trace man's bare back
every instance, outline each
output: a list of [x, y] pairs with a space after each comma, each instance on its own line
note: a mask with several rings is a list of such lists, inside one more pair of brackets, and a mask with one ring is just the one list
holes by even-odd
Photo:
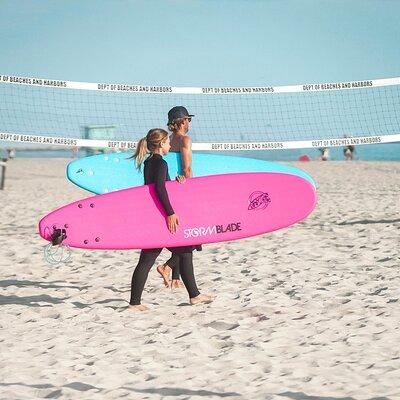
[[183, 140], [184, 136], [180, 135], [177, 135], [173, 133], [173, 134], [170, 135], [170, 144], [171, 146], [170, 151], [173, 152], [181, 152], [181, 151], [183, 144]]

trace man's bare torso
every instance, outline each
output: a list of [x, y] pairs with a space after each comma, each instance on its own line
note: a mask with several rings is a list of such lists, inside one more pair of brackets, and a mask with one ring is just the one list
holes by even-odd
[[181, 149], [183, 145], [183, 136], [179, 135], [172, 134], [170, 137], [170, 144], [171, 146], [170, 151], [173, 152], [181, 152]]

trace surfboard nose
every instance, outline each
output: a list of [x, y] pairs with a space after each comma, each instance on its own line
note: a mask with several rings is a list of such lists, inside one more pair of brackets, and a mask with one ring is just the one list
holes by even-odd
[[40, 236], [44, 239], [50, 241], [51, 235], [51, 230], [47, 220], [48, 220], [48, 217], [46, 216], [39, 221], [38, 228]]
[[72, 182], [78, 184], [81, 180], [85, 181], [94, 176], [95, 174], [94, 168], [87, 164], [85, 158], [72, 161], [67, 165], [66, 172], [67, 178]]
[[[38, 228], [40, 236], [44, 239], [48, 241], [53, 242], [56, 237], [60, 237], [64, 236], [63, 239], [66, 239], [68, 226], [69, 225], [58, 222], [51, 214], [44, 217], [39, 221]], [[52, 243], [55, 244], [61, 244], [59, 243]]]
[[67, 164], [66, 173], [67, 179], [71, 181], [71, 182], [75, 184], [77, 183], [77, 179], [82, 179], [82, 175], [84, 174], [84, 169], [82, 164], [80, 160], [75, 160]]

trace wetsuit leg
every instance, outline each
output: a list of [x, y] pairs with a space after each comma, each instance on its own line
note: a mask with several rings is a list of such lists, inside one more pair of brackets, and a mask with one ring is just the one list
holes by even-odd
[[146, 249], [141, 251], [139, 261], [136, 267], [132, 276], [131, 285], [131, 292], [130, 305], [137, 305], [141, 304], [141, 298], [142, 294], [149, 272], [151, 268], [154, 264], [156, 259], [163, 249], [160, 248], [158, 249]]
[[[165, 265], [168, 265], [172, 270], [172, 280], [179, 280], [180, 278], [180, 268], [179, 257], [174, 253], [173, 252], [171, 257], [167, 262], [166, 260]], [[202, 245], [197, 245], [192, 247], [198, 251], [202, 251]]]
[[172, 269], [172, 279], [175, 280], [179, 280], [180, 278], [180, 274], [179, 257], [177, 254], [173, 253], [170, 259], [164, 264], [167, 265]]
[[179, 253], [179, 259], [180, 271], [183, 283], [184, 283], [187, 290], [190, 298], [197, 297], [200, 293], [197, 287], [194, 274], [193, 263], [193, 255], [192, 251], [183, 252]]

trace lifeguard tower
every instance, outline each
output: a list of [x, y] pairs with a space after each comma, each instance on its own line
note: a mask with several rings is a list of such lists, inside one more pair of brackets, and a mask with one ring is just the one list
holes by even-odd
[[[85, 138], [95, 140], [115, 140], [115, 134], [116, 126], [112, 125], [95, 125], [91, 126], [85, 126]], [[88, 156], [98, 154], [107, 153], [112, 151], [112, 149], [98, 148], [86, 148], [86, 155]]]

